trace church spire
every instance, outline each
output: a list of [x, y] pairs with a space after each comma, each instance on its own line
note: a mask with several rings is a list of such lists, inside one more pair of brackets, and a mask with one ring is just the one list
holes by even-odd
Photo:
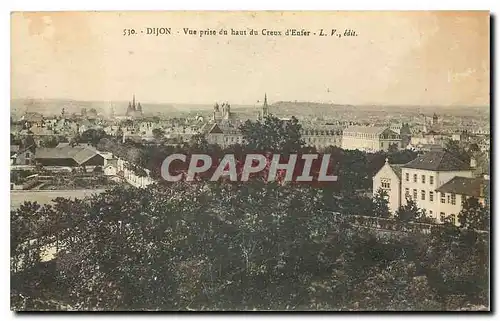
[[267, 93], [265, 93], [264, 104], [264, 105], [266, 108], [268, 104], [267, 101]]
[[133, 94], [133, 100], [132, 107], [135, 111], [136, 108], [135, 99], [135, 94]]

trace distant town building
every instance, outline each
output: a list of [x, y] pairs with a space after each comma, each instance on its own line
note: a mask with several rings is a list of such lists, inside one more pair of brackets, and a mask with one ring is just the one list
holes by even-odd
[[334, 129], [328, 128], [303, 128], [301, 132], [301, 136], [306, 146], [313, 146], [317, 148], [324, 148], [329, 146], [342, 147], [342, 130], [339, 128]]
[[262, 107], [261, 111], [259, 112], [258, 119], [262, 120], [263, 119], [270, 116], [269, 108], [267, 100], [267, 93], [265, 93], [264, 101]]
[[22, 149], [20, 145], [11, 145], [10, 148], [10, 164], [13, 165], [32, 165], [34, 164], [34, 160], [35, 152], [36, 147], [33, 145], [23, 148]]
[[87, 145], [80, 145], [72, 146], [67, 143], [63, 143], [54, 148], [37, 148], [35, 154], [35, 162], [43, 166], [59, 166], [68, 167], [91, 166], [104, 166], [104, 157], [98, 153], [95, 149]]
[[126, 112], [126, 116], [128, 117], [135, 118], [139, 118], [143, 116], [143, 109], [139, 101], [136, 105], [136, 102], [135, 95], [134, 93], [132, 102], [129, 102], [129, 104]]
[[357, 126], [351, 126], [343, 130], [342, 141], [342, 148], [350, 150], [359, 150], [368, 152], [387, 151], [394, 147], [397, 150], [402, 149], [402, 143], [401, 136], [387, 127]]
[[222, 126], [216, 123], [207, 123], [200, 129], [200, 133], [204, 135], [210, 144], [216, 144], [225, 147], [235, 144], [242, 144], [244, 141], [243, 136], [240, 130], [236, 128], [232, 128], [227, 126]]

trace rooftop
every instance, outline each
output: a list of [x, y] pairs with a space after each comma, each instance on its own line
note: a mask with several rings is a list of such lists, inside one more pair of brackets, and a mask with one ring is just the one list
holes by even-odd
[[402, 173], [402, 168], [403, 164], [390, 164], [390, 166], [394, 172], [398, 177], [401, 181]]
[[85, 146], [77, 146], [73, 147], [69, 146], [60, 146], [62, 147], [50, 148], [38, 148], [35, 153], [35, 159], [74, 159], [78, 164], [82, 164], [91, 158], [98, 154], [95, 150], [88, 148]]
[[457, 176], [452, 179], [435, 190], [444, 193], [451, 193], [470, 196], [477, 197], [484, 197], [484, 189], [489, 185], [489, 181], [482, 178], [475, 178], [459, 177]]
[[417, 157], [417, 158], [402, 166], [404, 168], [418, 169], [436, 171], [463, 171], [470, 170], [469, 165], [460, 160], [451, 154], [447, 152], [443, 151], [431, 151], [424, 154]]
[[351, 126], [345, 129], [344, 128], [344, 133], [356, 133], [375, 134], [381, 134], [386, 130], [391, 130], [387, 127], [381, 126]]

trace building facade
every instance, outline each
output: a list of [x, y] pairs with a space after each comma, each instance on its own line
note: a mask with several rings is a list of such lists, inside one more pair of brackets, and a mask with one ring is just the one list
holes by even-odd
[[397, 150], [402, 149], [402, 141], [400, 135], [387, 127], [361, 126], [351, 126], [343, 130], [342, 141], [342, 149], [357, 150], [368, 152], [388, 151], [392, 148], [396, 148]]
[[478, 197], [484, 204], [484, 186], [489, 182], [483, 178], [474, 178], [470, 166], [446, 152], [429, 152], [419, 156], [415, 160], [403, 165], [393, 165], [386, 163], [373, 178], [373, 189], [374, 195], [381, 187], [389, 194], [389, 207], [393, 215], [399, 207], [407, 204], [408, 199], [413, 200], [420, 209], [425, 210], [426, 215], [432, 218], [439, 224], [449, 220], [458, 225], [458, 214], [462, 208], [462, 201], [468, 197]]

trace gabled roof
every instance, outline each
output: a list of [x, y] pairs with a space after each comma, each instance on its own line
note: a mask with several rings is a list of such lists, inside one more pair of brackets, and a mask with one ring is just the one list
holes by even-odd
[[403, 168], [420, 169], [424, 170], [439, 171], [461, 171], [470, 170], [469, 165], [463, 162], [449, 153], [445, 151], [430, 151], [403, 165]]
[[475, 178], [459, 177], [457, 176], [452, 179], [435, 190], [442, 193], [451, 193], [470, 196], [477, 197], [484, 197], [484, 188], [489, 185], [489, 181], [482, 178]]
[[205, 129], [207, 134], [222, 134], [223, 132], [220, 128], [215, 122], [214, 124], [208, 125]]
[[87, 148], [83, 148], [82, 150], [72, 157], [80, 165], [84, 163], [93, 157], [99, 154]]
[[98, 154], [96, 151], [86, 147], [78, 146], [73, 147], [69, 146], [63, 146], [65, 147], [47, 148], [38, 148], [35, 153], [35, 159], [73, 159], [80, 165], [84, 163], [91, 158]]
[[400, 168], [404, 165], [402, 164], [389, 164], [391, 168], [401, 181], [402, 173], [402, 168]]

